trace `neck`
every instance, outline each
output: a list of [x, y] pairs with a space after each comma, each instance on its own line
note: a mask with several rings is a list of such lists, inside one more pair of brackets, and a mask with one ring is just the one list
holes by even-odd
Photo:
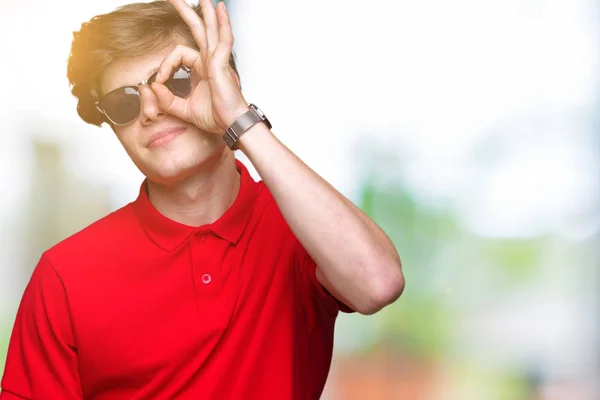
[[223, 215], [233, 204], [238, 194], [240, 185], [240, 175], [236, 168], [233, 153], [205, 166], [194, 174], [180, 181], [174, 183], [164, 184], [148, 180], [147, 190], [150, 201], [159, 212], [171, 220], [190, 226], [201, 226], [213, 223]]

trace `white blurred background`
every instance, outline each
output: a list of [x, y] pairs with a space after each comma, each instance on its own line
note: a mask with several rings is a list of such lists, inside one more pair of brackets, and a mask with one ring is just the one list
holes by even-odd
[[[396, 243], [403, 261], [408, 286], [401, 300], [376, 316], [343, 315], [339, 317], [334, 360], [324, 399], [600, 399], [600, 275], [598, 268], [600, 233], [600, 95], [599, 76], [600, 6], [592, 0], [506, 0], [342, 1], [286, 2], [271, 0], [229, 0], [228, 4], [236, 39], [235, 46], [245, 97], [266, 111], [279, 138], [313, 168], [379, 222]], [[66, 78], [66, 64], [73, 32], [95, 15], [112, 11], [122, 0], [55, 0], [51, 2], [4, 2], [0, 16], [2, 146], [0, 153], [0, 373], [20, 296], [42, 251], [109, 212], [135, 199], [142, 179], [109, 128], [89, 126], [79, 120]]]

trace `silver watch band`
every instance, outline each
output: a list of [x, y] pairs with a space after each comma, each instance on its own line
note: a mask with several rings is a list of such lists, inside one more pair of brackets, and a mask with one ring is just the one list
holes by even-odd
[[237, 143], [240, 136], [257, 123], [264, 122], [270, 130], [272, 126], [262, 111], [253, 104], [248, 104], [249, 110], [242, 115], [228, 128], [223, 136], [223, 139], [229, 148], [233, 150], [237, 150]]

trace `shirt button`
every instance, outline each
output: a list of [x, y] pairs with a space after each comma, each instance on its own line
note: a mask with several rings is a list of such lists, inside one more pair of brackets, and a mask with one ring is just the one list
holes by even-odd
[[202, 282], [207, 285], [211, 282], [212, 279], [211, 275], [207, 274], [204, 274], [202, 277]]
[[205, 240], [206, 235], [205, 234], [201, 234], [199, 238], [200, 242], [204, 242]]

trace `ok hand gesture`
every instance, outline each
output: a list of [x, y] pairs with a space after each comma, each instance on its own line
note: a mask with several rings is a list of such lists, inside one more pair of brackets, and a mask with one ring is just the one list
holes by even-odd
[[[230, 65], [229, 61], [234, 40], [229, 17], [224, 3], [220, 1], [215, 9], [211, 0], [200, 0], [202, 18], [183, 0], [169, 0], [188, 26], [200, 50], [182, 45], [178, 45], [171, 51], [160, 65], [156, 79], [152, 87], [157, 96], [161, 108], [168, 113], [193, 124], [205, 132], [221, 134], [241, 115], [248, 110], [247, 104], [242, 95], [237, 75]], [[199, 82], [188, 97], [184, 99], [174, 95], [162, 84], [180, 64], [190, 67], [199, 78]]]

